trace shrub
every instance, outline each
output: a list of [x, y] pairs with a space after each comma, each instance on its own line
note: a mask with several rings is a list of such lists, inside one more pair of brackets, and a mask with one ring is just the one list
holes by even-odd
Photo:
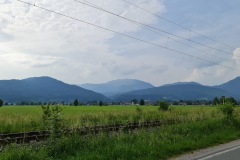
[[46, 105], [48, 106], [42, 106], [43, 114], [42, 118], [43, 122], [44, 128], [50, 131], [51, 137], [54, 139], [60, 137], [63, 133], [64, 126], [63, 122], [63, 118], [62, 120], [61, 115], [62, 109], [60, 105], [50, 106], [50, 104]]
[[169, 104], [168, 103], [163, 101], [160, 101], [158, 102], [159, 106], [159, 110], [166, 111], [169, 109]]
[[229, 121], [228, 122], [233, 120], [234, 118], [234, 114], [235, 108], [233, 103], [227, 102], [223, 105], [219, 107], [221, 108], [219, 108], [222, 113], [223, 113], [225, 120]]
[[142, 107], [141, 109], [138, 105], [136, 108], [136, 112], [139, 114], [142, 114], [143, 110], [142, 112]]

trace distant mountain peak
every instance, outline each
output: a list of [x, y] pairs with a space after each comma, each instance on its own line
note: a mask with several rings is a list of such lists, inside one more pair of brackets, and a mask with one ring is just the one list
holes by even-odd
[[90, 90], [92, 90], [96, 92], [101, 93], [107, 96], [111, 96], [122, 93], [127, 92], [134, 90], [137, 90], [150, 88], [155, 87], [151, 84], [140, 80], [132, 79], [118, 79], [116, 80], [112, 80], [108, 82], [100, 84], [92, 84], [88, 83], [80, 85], [80, 87]]
[[225, 83], [238, 82], [240, 83], [240, 77], [237, 77], [233, 79]]
[[192, 82], [179, 82], [168, 84], [162, 85], [165, 86], [170, 86], [183, 85], [198, 85], [202, 86], [202, 84], [196, 82], [190, 81]]
[[38, 77], [31, 77], [23, 79], [21, 80], [31, 80], [42, 79], [53, 80], [57, 80], [57, 79], [47, 76], [42, 76]]
[[217, 86], [214, 87], [219, 88], [220, 88], [225, 90], [233, 94], [238, 95], [240, 96], [240, 77], [237, 77], [227, 82]]

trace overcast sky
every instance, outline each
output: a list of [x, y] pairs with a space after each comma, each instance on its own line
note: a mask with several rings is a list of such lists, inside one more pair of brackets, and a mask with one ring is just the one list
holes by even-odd
[[[73, 84], [92, 83], [103, 83], [111, 80], [124, 78], [137, 79], [149, 82], [156, 86], [181, 81], [195, 81], [203, 84], [210, 85], [223, 83], [240, 75], [240, 23], [239, 19], [240, 11], [239, 7], [240, 5], [240, 0], [180, 0], [127, 0], [155, 14], [157, 14], [174, 22], [216, 40], [232, 46], [232, 48], [227, 47], [186, 30], [161, 19], [120, 0], [85, 0], [88, 2], [122, 16], [159, 29], [156, 34], [156, 31], [144, 29], [140, 26], [105, 12], [97, 10], [72, 0], [24, 0], [26, 2], [58, 12], [71, 17], [91, 23], [152, 43], [179, 51], [181, 54], [159, 47], [122, 36], [115, 33], [100, 29], [84, 23], [48, 12], [35, 7], [24, 4], [16, 0], [0, 0], [0, 79], [21, 79], [29, 77], [48, 76]], [[217, 49], [225, 52], [225, 53], [178, 38], [160, 32], [159, 30], [163, 30], [168, 32]], [[225, 67], [234, 68], [229, 69]], [[183, 43], [187, 45], [179, 44]]]

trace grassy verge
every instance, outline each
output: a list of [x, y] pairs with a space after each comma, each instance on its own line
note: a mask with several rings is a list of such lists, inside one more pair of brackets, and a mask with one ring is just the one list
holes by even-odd
[[135, 159], [154, 160], [165, 159], [185, 152], [194, 150], [221, 143], [240, 138], [240, 130], [234, 125], [225, 123], [221, 120], [208, 120], [204, 122], [194, 122], [183, 124], [162, 127], [149, 130], [142, 130], [136, 133], [122, 133], [115, 135], [104, 134], [96, 136], [81, 137], [77, 136], [65, 137], [53, 144], [50, 143], [46, 145], [38, 144], [26, 146], [8, 146], [0, 155], [0, 160], [49, 160], [64, 159], [68, 160], [91, 159], [125, 159], [131, 160]]

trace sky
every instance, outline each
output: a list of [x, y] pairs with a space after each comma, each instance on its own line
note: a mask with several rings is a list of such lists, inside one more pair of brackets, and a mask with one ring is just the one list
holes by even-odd
[[[22, 79], [30, 77], [49, 76], [71, 84], [96, 83], [104, 83], [108, 81], [125, 78], [142, 80], [151, 83], [156, 86], [177, 82], [194, 81], [206, 85], [214, 85], [223, 83], [240, 75], [240, 23], [239, 19], [240, 11], [240, 0], [180, 0], [126, 0], [152, 13], [150, 14], [122, 0], [26, 0], [22, 1], [39, 6], [28, 5], [16, 0], [0, 0], [0, 79]], [[88, 6], [78, 2], [87, 2], [118, 15], [142, 24], [138, 25], [127, 20]], [[38, 8], [42, 7], [68, 16], [74, 19], [58, 15]], [[81, 22], [81, 20], [114, 31], [109, 31]], [[190, 30], [179, 27], [174, 24], [182, 25]], [[170, 20], [176, 24], [170, 23], [160, 17]], [[216, 42], [220, 42], [232, 46], [228, 47]], [[209, 37], [217, 41], [212, 41], [204, 36]], [[194, 33], [201, 33], [204, 37]], [[129, 37], [137, 38], [137, 40]]]

